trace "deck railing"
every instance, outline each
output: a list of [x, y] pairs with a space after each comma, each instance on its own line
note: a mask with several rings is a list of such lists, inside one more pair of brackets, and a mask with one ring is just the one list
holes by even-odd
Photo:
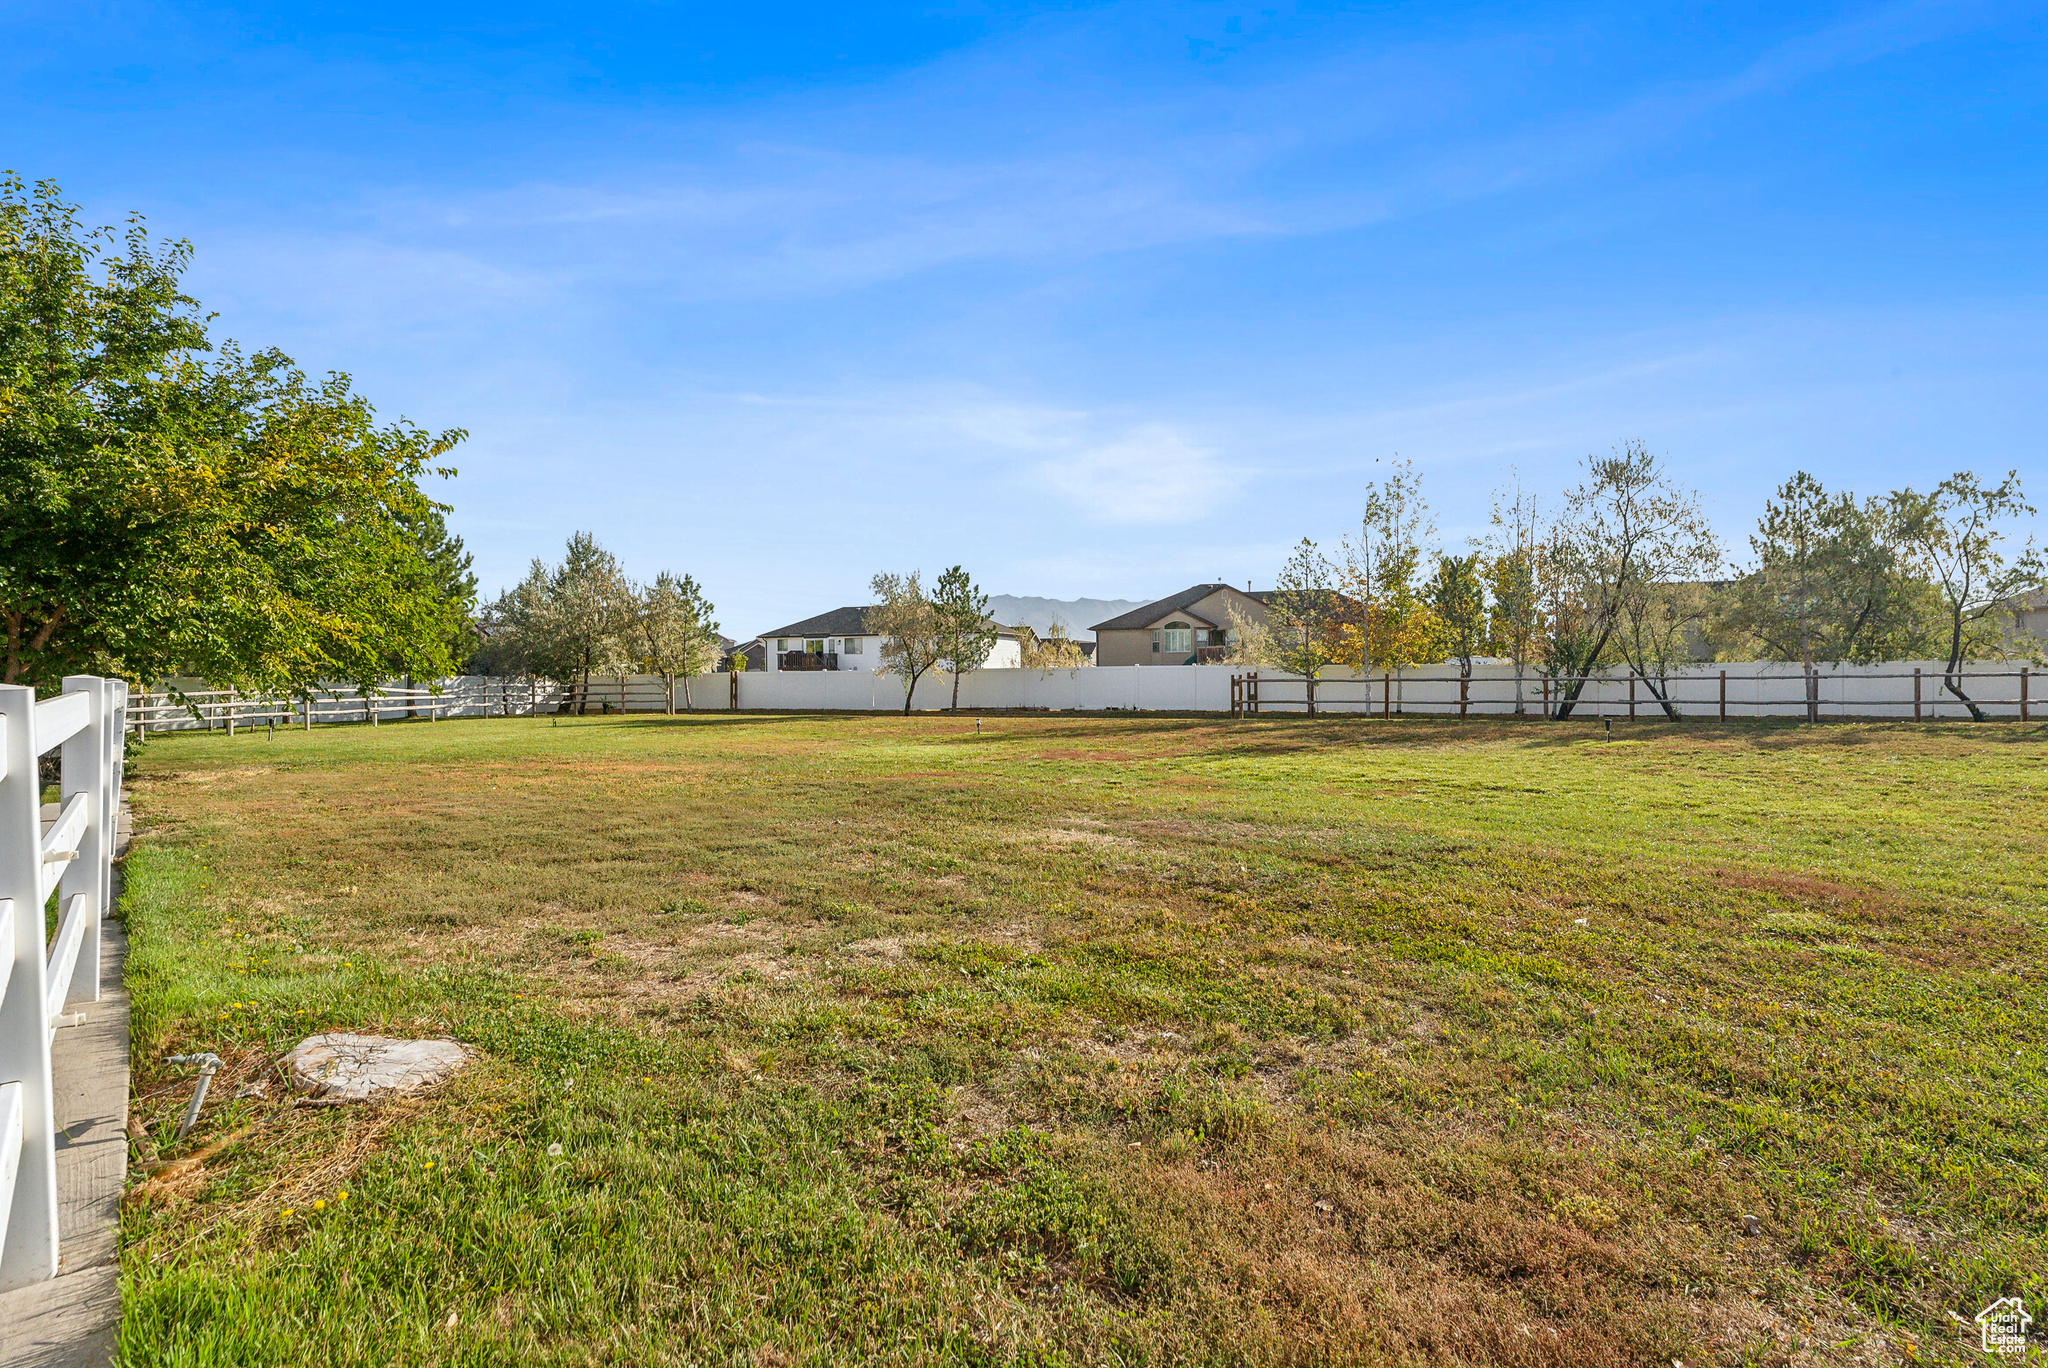
[[[39, 700], [27, 686], [0, 686], [0, 946], [8, 965], [0, 990], [0, 1251], [0, 1292], [55, 1277], [59, 1264], [55, 1099], [50, 1050], [55, 1032], [84, 1018], [63, 1012], [68, 1000], [100, 998], [100, 923], [109, 906], [121, 787], [128, 686], [121, 681], [77, 675], [64, 679], [62, 693]], [[61, 807], [47, 831], [43, 830], [39, 760], [53, 749], [59, 751]], [[46, 936], [45, 910], [54, 892], [60, 912], [54, 938]]]

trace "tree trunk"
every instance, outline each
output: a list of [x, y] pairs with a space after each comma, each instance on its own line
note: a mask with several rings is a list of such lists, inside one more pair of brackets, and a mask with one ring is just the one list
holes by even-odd
[[1674, 721], [1681, 720], [1668, 696], [1668, 687], [1660, 688], [1659, 681], [1637, 669], [1636, 673], [1659, 703], [1668, 719]]
[[957, 715], [958, 709], [958, 697], [961, 674], [957, 669], [952, 674], [951, 714]]
[[1575, 661], [1572, 675], [1568, 676], [1568, 689], [1562, 693], [1560, 706], [1555, 714], [1556, 720], [1563, 721], [1569, 718], [1576, 707], [1592, 662], [1597, 661], [1611, 635], [1613, 628], [1611, 622], [1604, 630], [1591, 651], [1584, 656], [1585, 664], [1579, 667]]
[[1526, 716], [1526, 708], [1524, 698], [1524, 675], [1525, 663], [1519, 655], [1514, 659], [1515, 671], [1515, 681], [1514, 712], [1516, 716]]
[[1952, 614], [1952, 634], [1944, 680], [1944, 688], [1965, 705], [1974, 720], [1981, 722], [1987, 720], [1981, 708], [1961, 688], [1962, 677], [1961, 666], [1963, 662], [1962, 615], [1959, 607]]

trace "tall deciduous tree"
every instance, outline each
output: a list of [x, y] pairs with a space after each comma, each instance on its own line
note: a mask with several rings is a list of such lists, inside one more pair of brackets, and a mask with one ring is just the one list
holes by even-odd
[[1345, 616], [1349, 660], [1364, 674], [1377, 668], [1398, 669], [1426, 657], [1439, 633], [1434, 617], [1416, 588], [1425, 542], [1434, 539], [1436, 528], [1412, 461], [1395, 458], [1384, 478], [1368, 482], [1358, 536], [1344, 538], [1340, 583], [1347, 605]]
[[999, 627], [988, 618], [988, 600], [962, 566], [956, 565], [942, 573], [934, 586], [932, 600], [939, 624], [942, 657], [952, 678], [951, 711], [957, 714], [959, 685], [962, 674], [980, 668], [988, 659], [999, 638]]
[[668, 713], [675, 712], [675, 684], [679, 675], [683, 681], [685, 709], [693, 707], [690, 691], [692, 678], [709, 670], [720, 656], [719, 625], [713, 618], [714, 609], [693, 577], [662, 572], [642, 593], [637, 622], [637, 638], [646, 667], [664, 678]]
[[1980, 707], [1963, 690], [1962, 664], [2003, 641], [2002, 626], [1994, 614], [2016, 595], [2041, 588], [2048, 580], [2048, 570], [2031, 538], [2009, 558], [2003, 547], [2011, 520], [2036, 511], [2026, 502], [2016, 469], [1995, 486], [1985, 485], [1973, 472], [1957, 472], [1924, 496], [1906, 488], [1889, 498], [1900, 542], [1909, 561], [1939, 590], [1944, 609], [1946, 657], [1944, 687], [1980, 721], [1985, 717]]
[[1515, 683], [1514, 709], [1517, 716], [1526, 713], [1525, 679], [1528, 662], [1538, 653], [1544, 630], [1541, 583], [1549, 555], [1543, 539], [1543, 514], [1537, 499], [1517, 484], [1509, 491], [1495, 492], [1485, 578], [1490, 594], [1489, 634], [1492, 650], [1513, 662]]
[[1802, 663], [1809, 721], [1818, 719], [1818, 662], [1908, 658], [1929, 649], [1928, 587], [1908, 572], [1895, 539], [1897, 525], [1885, 500], [1859, 503], [1851, 493], [1829, 494], [1817, 479], [1801, 470], [1774, 493], [1749, 540], [1756, 562], [1731, 588], [1719, 627], [1765, 658]]
[[1307, 711], [1312, 716], [1317, 712], [1316, 685], [1322, 670], [1335, 661], [1342, 645], [1344, 624], [1343, 601], [1335, 585], [1336, 569], [1311, 539], [1303, 538], [1280, 572], [1266, 602], [1271, 629], [1270, 644], [1278, 665], [1305, 678]]
[[586, 712], [592, 675], [626, 670], [636, 655], [633, 637], [640, 597], [615, 558], [590, 533], [578, 532], [569, 539], [562, 564], [552, 567], [535, 558], [525, 579], [492, 604], [493, 640], [504, 662], [525, 673], [563, 683], [572, 690], [571, 705], [578, 713]]
[[865, 611], [863, 629], [882, 638], [877, 674], [894, 674], [905, 682], [904, 714], [910, 713], [917, 681], [944, 659], [943, 633], [937, 609], [921, 585], [919, 571], [907, 574], [879, 573], [872, 578], [871, 591], [878, 602]]
[[139, 218], [117, 239], [112, 229], [86, 230], [50, 183], [28, 190], [12, 176], [0, 178], [0, 623], [5, 629], [4, 679], [43, 685], [80, 670], [147, 678], [188, 669], [218, 684], [254, 690], [303, 690], [337, 676], [368, 686], [391, 672], [445, 675], [470, 607], [467, 582], [434, 566], [423, 535], [440, 511], [418, 485], [464, 434], [381, 424], [344, 375], [313, 383], [280, 353], [211, 347], [198, 303], [180, 290], [189, 244], [152, 245]]
[[1440, 552], [1429, 585], [1429, 604], [1443, 627], [1443, 639], [1450, 656], [1459, 662], [1461, 676], [1470, 679], [1473, 657], [1486, 649], [1487, 621], [1484, 582], [1484, 558], [1476, 553], [1461, 556]]
[[[1693, 493], [1673, 484], [1661, 462], [1639, 441], [1609, 455], [1586, 457], [1586, 477], [1568, 496], [1554, 532], [1553, 549], [1561, 573], [1551, 595], [1550, 669], [1561, 678], [1560, 719], [1571, 716], [1590, 671], [1608, 659], [1610, 651], [1638, 656], [1629, 663], [1645, 676], [1668, 717], [1677, 716], [1648, 649], [1656, 639], [1650, 628], [1665, 611], [1658, 597], [1659, 588], [1711, 578], [1721, 561], [1721, 548]], [[1633, 621], [1645, 629], [1639, 633], [1622, 630]]]

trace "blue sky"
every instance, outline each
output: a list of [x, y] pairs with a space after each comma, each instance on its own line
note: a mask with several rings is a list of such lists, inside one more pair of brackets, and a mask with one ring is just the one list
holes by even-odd
[[1155, 6], [161, 5], [0, 2], [0, 165], [57, 181], [99, 221], [135, 211], [198, 248], [191, 282], [227, 335], [352, 374], [385, 415], [471, 431], [444, 496], [490, 590], [581, 528], [595, 531], [637, 574], [696, 573], [737, 636], [862, 597], [872, 571], [965, 563], [991, 592], [1145, 598], [1213, 577], [1264, 585], [1301, 535], [1332, 543], [1354, 523], [1377, 460], [1414, 459], [1448, 544], [1483, 531], [1491, 493], [1513, 471], [1534, 490], [1561, 491], [1582, 455], [1638, 437], [1669, 456], [1738, 550], [1767, 493], [1797, 467], [1863, 493], [2015, 466], [2048, 497], [2048, 8], [1987, 4]]

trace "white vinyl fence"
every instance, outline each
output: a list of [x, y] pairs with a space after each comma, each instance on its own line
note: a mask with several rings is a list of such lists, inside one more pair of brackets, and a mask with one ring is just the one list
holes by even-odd
[[[64, 679], [62, 693], [38, 701], [30, 687], [0, 686], [0, 941], [9, 962], [0, 997], [0, 1230], [0, 1292], [55, 1277], [59, 1260], [52, 1042], [55, 1031], [83, 1019], [64, 1014], [67, 1001], [100, 997], [100, 924], [112, 894], [112, 862], [120, 802], [127, 686], [123, 681], [79, 676]], [[39, 757], [60, 747], [61, 806], [47, 834], [42, 830]], [[46, 940], [45, 906], [55, 891], [61, 912], [54, 940]]]
[[[128, 712], [130, 725], [145, 732], [278, 726], [549, 715], [572, 705], [572, 690], [546, 681], [470, 676], [425, 686], [322, 690], [310, 700], [254, 697], [200, 687], [140, 693]], [[1309, 686], [1300, 676], [1219, 666], [982, 669], [961, 677], [959, 699], [962, 709], [1090, 712], [1305, 713]], [[1662, 717], [1658, 694], [1668, 695], [1680, 716], [1698, 718], [1802, 717], [1808, 714], [1806, 682], [1797, 664], [1684, 665], [1655, 683], [1619, 668], [1585, 679], [1573, 711], [1580, 718]], [[1363, 676], [1345, 668], [1328, 669], [1315, 684], [1316, 711], [1333, 714], [1461, 716], [1506, 715], [1518, 711], [1513, 666], [1477, 661], [1469, 678], [1446, 664]], [[902, 711], [905, 690], [899, 677], [852, 670], [715, 673], [673, 682], [674, 711]], [[1968, 708], [1946, 691], [1940, 663], [1908, 661], [1864, 666], [1831, 663], [1816, 670], [1816, 718], [1966, 719]], [[2024, 662], [1978, 662], [1964, 668], [1961, 687], [1988, 717], [2031, 719], [2041, 711], [2040, 673]], [[670, 684], [658, 675], [611, 675], [591, 679], [581, 701], [589, 713], [670, 711]], [[1556, 714], [1561, 685], [1527, 669], [1521, 685], [1521, 711], [1537, 718]], [[952, 697], [952, 677], [935, 671], [918, 682], [913, 706], [918, 712], [948, 708]]]
[[438, 682], [438, 687], [394, 684], [365, 692], [352, 687], [319, 688], [306, 697], [282, 698], [206, 688], [200, 681], [187, 681], [191, 686], [139, 691], [127, 713], [129, 725], [146, 734], [174, 730], [224, 730], [232, 735], [238, 727], [310, 727], [317, 723], [380, 723], [414, 718], [493, 717], [529, 716], [555, 711], [565, 696], [563, 689], [546, 680], [466, 676]]

